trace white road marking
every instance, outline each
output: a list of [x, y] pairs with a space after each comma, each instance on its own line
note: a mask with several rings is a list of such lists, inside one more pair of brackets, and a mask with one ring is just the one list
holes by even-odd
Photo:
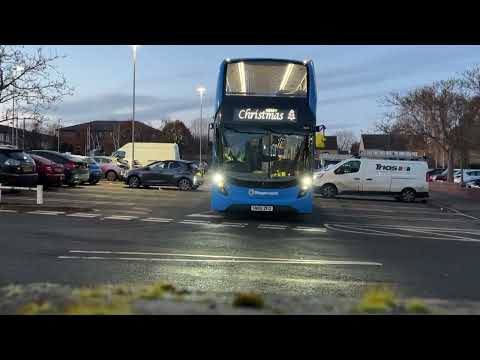
[[470, 215], [464, 213], [456, 209], [450, 208], [445, 208], [454, 212], [458, 215], [462, 216], [475, 220], [480, 220], [480, 219]]
[[[145, 252], [126, 252], [104, 251], [70, 250], [69, 253], [98, 254], [123, 255], [156, 256], [160, 256], [169, 257], [164, 259], [160, 258], [145, 258], [131, 257], [127, 258], [111, 257], [85, 256], [59, 256], [59, 258], [85, 258], [96, 259], [100, 258], [105, 259], [121, 259], [155, 261], [196, 261], [219, 262], [252, 262], [275, 263], [313, 264], [318, 265], [358, 265], [381, 266], [384, 264], [378, 262], [358, 261], [323, 260], [311, 259], [295, 259], [281, 258], [259, 257], [238, 256], [218, 255], [192, 254], [177, 254], [167, 253]], [[182, 258], [171, 258], [173, 257], [184, 257]]]
[[424, 218], [412, 217], [408, 218], [404, 217], [399, 217], [394, 215], [390, 216], [372, 215], [362, 215], [340, 214], [335, 214], [329, 213], [328, 216], [335, 217], [346, 217], [353, 218], [351, 217], [360, 218], [364, 218], [385, 219], [389, 219], [389, 220], [393, 219], [397, 220], [414, 221], [425, 221], [448, 222], [461, 222], [465, 220], [460, 219], [446, 219]]
[[194, 217], [211, 218], [224, 218], [224, 217], [220, 215], [208, 214], [189, 214], [191, 215], [187, 215], [187, 217]]
[[281, 225], [265, 224], [261, 224], [256, 228], [261, 229], [270, 229], [281, 230], [285, 230], [287, 227], [287, 225]]
[[181, 224], [198, 225], [208, 225], [212, 224], [208, 221], [198, 220], [185, 220], [177, 222]]
[[[382, 236], [397, 237], [410, 238], [423, 239], [444, 240], [459, 241], [476, 242], [480, 242], [480, 239], [471, 238], [465, 237], [461, 237], [451, 236], [447, 234], [440, 235], [436, 234], [438, 236], [409, 235], [396, 233], [384, 232], [372, 229], [364, 225], [362, 226], [343, 225], [335, 224], [325, 224], [324, 226], [328, 229], [336, 231], [351, 233], [371, 235]], [[433, 234], [433, 231], [424, 231], [416, 230], [412, 229], [411, 231], [415, 231], [421, 233]], [[397, 229], [400, 230], [409, 230], [406, 228], [404, 229]]]
[[27, 212], [27, 214], [44, 215], [51, 215], [55, 216], [65, 214], [65, 212], [61, 211], [51, 211], [37, 210], [35, 211]]
[[149, 222], [166, 223], [174, 221], [172, 220], [174, 219], [158, 218], [143, 218], [145, 219], [140, 219], [140, 221]]
[[328, 230], [325, 228], [320, 228], [304, 227], [300, 227], [298, 226], [292, 229], [293, 230], [299, 231], [314, 232], [319, 232], [324, 233]]
[[90, 218], [94, 218], [100, 216], [100, 214], [88, 213], [71, 213], [73, 214], [68, 214], [65, 216], [69, 217], [73, 217]]
[[0, 209], [0, 213], [18, 213], [16, 212], [18, 211], [14, 210]]
[[128, 216], [112, 215], [113, 216], [106, 217], [103, 219], [110, 220], [123, 220], [127, 221], [135, 219], [138, 219], [138, 217], [134, 216]]

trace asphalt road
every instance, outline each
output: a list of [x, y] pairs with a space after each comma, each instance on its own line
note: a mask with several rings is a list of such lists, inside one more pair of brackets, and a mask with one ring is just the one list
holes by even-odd
[[209, 187], [203, 186], [196, 192], [182, 192], [175, 189], [128, 189], [121, 183], [102, 182], [98, 185], [52, 190], [45, 193], [45, 208], [40, 211], [17, 204], [34, 204], [34, 193], [3, 194], [2, 201], [13, 205], [0, 207], [0, 286], [15, 283], [50, 282], [78, 285], [89, 285], [97, 283], [162, 280], [171, 281], [180, 287], [219, 292], [250, 290], [266, 293], [318, 296], [327, 295], [357, 295], [365, 286], [384, 284], [396, 288], [402, 295], [434, 298], [480, 300], [480, 289], [477, 277], [480, 271], [480, 221], [453, 211], [443, 211], [429, 203], [406, 204], [390, 199], [341, 198], [329, 200], [315, 197], [313, 214], [305, 217], [282, 218], [223, 215], [209, 211]]

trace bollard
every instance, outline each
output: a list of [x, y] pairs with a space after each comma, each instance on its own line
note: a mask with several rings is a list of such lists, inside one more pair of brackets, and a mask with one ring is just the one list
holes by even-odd
[[42, 205], [43, 203], [43, 185], [37, 185], [37, 205]]

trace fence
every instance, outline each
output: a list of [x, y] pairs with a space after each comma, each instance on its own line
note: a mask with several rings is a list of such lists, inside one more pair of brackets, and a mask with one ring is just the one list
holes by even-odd
[[36, 199], [37, 203], [37, 205], [41, 205], [44, 203], [43, 198], [43, 185], [38, 185], [35, 187], [29, 188], [31, 187], [22, 187], [6, 186], [2, 186], [2, 184], [0, 184], [0, 204], [2, 201], [2, 190], [9, 190], [30, 191], [36, 191], [37, 195]]

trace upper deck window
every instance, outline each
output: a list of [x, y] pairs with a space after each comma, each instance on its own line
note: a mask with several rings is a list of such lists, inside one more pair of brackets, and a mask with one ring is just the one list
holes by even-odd
[[227, 64], [226, 89], [226, 95], [284, 97], [307, 97], [307, 66], [293, 63], [258, 61], [243, 61]]

